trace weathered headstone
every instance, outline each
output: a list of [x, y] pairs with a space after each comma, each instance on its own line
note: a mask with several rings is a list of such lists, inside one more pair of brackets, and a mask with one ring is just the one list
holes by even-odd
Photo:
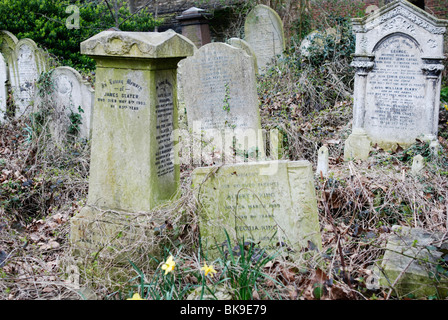
[[[422, 229], [405, 227], [406, 226], [393, 226], [391, 235], [388, 240], [384, 256], [381, 263], [381, 268], [382, 272], [378, 272], [380, 285], [386, 287], [393, 287], [393, 293], [401, 297], [411, 294], [416, 298], [420, 298], [437, 295], [439, 299], [445, 298], [448, 294], [448, 277], [441, 272], [437, 270], [441, 261], [444, 257], [447, 246], [445, 242], [443, 234], [434, 232], [431, 233]], [[443, 251], [438, 249], [443, 247]]]
[[239, 38], [234, 37], [232, 38], [231, 38], [226, 42], [230, 45], [244, 50], [247, 54], [253, 58], [255, 72], [258, 73], [258, 69], [257, 58], [255, 53], [251, 46], [244, 40]]
[[421, 154], [417, 155], [413, 158], [413, 161], [411, 169], [411, 173], [414, 175], [419, 175], [424, 167], [425, 165], [425, 160]]
[[16, 45], [18, 42], [18, 40], [16, 36], [10, 32], [5, 30], [0, 30], [0, 51], [3, 55], [6, 61], [8, 61], [10, 56], [14, 50]]
[[291, 255], [298, 259], [300, 255], [300, 250], [306, 248], [321, 249], [321, 240], [315, 191], [313, 184], [313, 174], [311, 164], [307, 161], [266, 161], [242, 164], [226, 165], [219, 167], [202, 167], [194, 170], [192, 176], [193, 185], [200, 208], [200, 232], [202, 241], [209, 249], [209, 254], [216, 256], [216, 245], [220, 246], [226, 240], [225, 231], [229, 234], [231, 241], [253, 241], [271, 253], [287, 248], [295, 251]]
[[256, 54], [259, 73], [262, 74], [267, 67], [277, 55], [283, 54], [285, 47], [285, 40], [282, 20], [276, 12], [268, 6], [262, 5], [257, 5], [247, 16], [245, 21], [244, 30], [245, 35], [244, 40], [248, 42]]
[[407, 146], [415, 142], [417, 138], [429, 141], [437, 140], [441, 72], [443, 68], [443, 38], [448, 21], [438, 19], [404, 0], [396, 0], [364, 18], [353, 20], [353, 27], [356, 34], [356, 50], [352, 64], [356, 71], [355, 79], [354, 98], [353, 135], [349, 137], [345, 150], [345, 159], [358, 158], [363, 159], [367, 158], [371, 143], [376, 144], [385, 150], [394, 149], [396, 145]]
[[7, 77], [8, 73], [7, 65], [2, 54], [0, 52], [0, 123], [3, 123], [5, 118], [7, 106], [8, 92], [7, 87], [7, 83], [6, 83], [8, 79]]
[[[173, 133], [177, 128], [176, 68], [179, 61], [194, 52], [192, 41], [170, 30], [162, 33], [152, 32], [127, 32], [105, 31], [81, 43], [81, 53], [94, 58], [97, 62], [95, 93], [95, 102], [92, 123], [92, 141], [88, 198], [87, 205], [72, 219], [71, 240], [79, 248], [97, 248], [106, 243], [110, 246], [130, 243], [137, 232], [152, 232], [151, 223], [146, 215], [132, 218], [136, 212], [147, 212], [171, 199], [177, 193], [179, 181], [179, 170]], [[121, 232], [123, 236], [116, 237]]]
[[222, 153], [224, 157], [230, 158], [235, 149], [253, 154], [258, 152], [261, 156], [264, 149], [263, 140], [260, 136], [261, 126], [259, 111], [259, 104], [256, 86], [255, 73], [251, 57], [246, 54], [244, 50], [222, 43], [210, 43], [198, 49], [193, 56], [182, 61], [180, 68], [182, 87], [189, 128], [194, 134], [201, 135], [204, 141], [209, 141], [215, 150]]
[[318, 176], [327, 177], [328, 177], [329, 165], [329, 152], [327, 147], [326, 146], [322, 146], [318, 151], [318, 157], [316, 173]]
[[48, 80], [51, 85], [46, 90], [50, 92], [42, 92], [43, 98], [42, 100], [39, 94], [36, 100], [35, 112], [43, 108], [51, 108], [51, 113], [50, 129], [55, 140], [60, 143], [65, 140], [68, 134], [85, 139], [90, 139], [91, 121], [94, 99], [94, 91], [90, 84], [84, 80], [79, 72], [70, 67], [56, 67], [51, 73]]
[[36, 90], [36, 83], [42, 72], [46, 72], [48, 63], [42, 50], [38, 48], [35, 42], [30, 39], [20, 39], [17, 43], [8, 60], [11, 86], [13, 94], [15, 106], [15, 116], [19, 117], [28, 113], [31, 111], [31, 106], [34, 102]]

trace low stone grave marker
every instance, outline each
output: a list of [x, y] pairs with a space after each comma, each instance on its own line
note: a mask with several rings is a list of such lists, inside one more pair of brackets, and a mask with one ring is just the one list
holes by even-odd
[[246, 163], [211, 167], [202, 167], [194, 170], [192, 176], [193, 185], [200, 209], [200, 230], [201, 238], [212, 256], [218, 256], [217, 247], [226, 242], [225, 230], [229, 235], [231, 241], [252, 241], [271, 253], [278, 251], [284, 254], [289, 254], [298, 260], [302, 249], [307, 248], [321, 249], [321, 239], [312, 169], [311, 164], [307, 161], [297, 161], [291, 162], [282, 160]]
[[447, 255], [442, 252], [448, 247], [443, 238], [443, 234], [435, 232], [429, 232], [422, 229], [405, 227], [405, 226], [392, 226], [392, 233], [389, 237], [384, 256], [381, 263], [381, 268], [383, 272], [377, 271], [379, 278], [379, 284], [386, 288], [393, 286], [393, 295], [397, 294], [401, 297], [412, 294], [417, 298], [432, 296], [437, 295], [442, 299], [448, 295], [448, 277], [439, 272], [438, 278], [436, 278], [437, 270], [437, 265], [441, 263], [442, 256]]
[[80, 250], [97, 250], [106, 244], [109, 248], [125, 248], [126, 244], [131, 244], [140, 233], [150, 235], [154, 227], [152, 220], [158, 218], [147, 214], [155, 207], [165, 203], [177, 194], [179, 182], [179, 169], [173, 132], [177, 129], [176, 69], [179, 61], [195, 52], [192, 41], [170, 30], [162, 33], [152, 32], [136, 32], [104, 31], [81, 43], [81, 53], [93, 57], [97, 62], [95, 93], [95, 102], [92, 123], [92, 140], [89, 185], [87, 204], [71, 221], [71, 242]]
[[327, 147], [326, 146], [322, 146], [318, 151], [318, 157], [316, 173], [318, 176], [327, 177], [328, 177], [329, 165], [329, 152]]
[[265, 69], [273, 60], [278, 55], [284, 54], [285, 46], [285, 40], [282, 20], [274, 10], [265, 5], [258, 5], [249, 12], [246, 18], [244, 28], [244, 40], [247, 41], [254, 51], [257, 57], [257, 63], [260, 74], [264, 73]]
[[395, 149], [398, 144], [404, 147], [411, 145], [418, 139], [437, 142], [440, 88], [443, 54], [443, 38], [448, 21], [438, 19], [404, 0], [397, 0], [362, 18], [353, 20], [353, 28], [356, 35], [356, 50], [352, 64], [356, 71], [354, 92], [353, 133], [346, 141], [344, 159], [367, 159], [371, 144], [376, 144], [385, 150]]

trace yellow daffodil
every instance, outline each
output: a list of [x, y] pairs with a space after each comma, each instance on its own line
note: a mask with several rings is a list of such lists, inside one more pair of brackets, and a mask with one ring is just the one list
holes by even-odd
[[140, 295], [138, 294], [140, 293], [135, 293], [132, 298], [128, 298], [127, 300], [144, 300], [146, 299], [142, 299]]
[[162, 270], [165, 270], [165, 275], [174, 270], [175, 266], [175, 262], [172, 255], [170, 255], [166, 262], [162, 265]]
[[204, 261], [204, 266], [200, 269], [204, 271], [206, 277], [209, 273], [215, 274], [213, 273], [217, 273], [217, 272], [213, 267], [212, 265], [208, 266], [207, 265]]

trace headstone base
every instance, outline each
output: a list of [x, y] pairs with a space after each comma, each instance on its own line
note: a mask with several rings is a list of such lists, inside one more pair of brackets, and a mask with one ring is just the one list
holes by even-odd
[[109, 210], [103, 210], [90, 206], [86, 206], [76, 215], [71, 220], [70, 230], [72, 251], [75, 256], [90, 256], [95, 255], [103, 259], [114, 261], [114, 264], [128, 264], [128, 259], [133, 259], [128, 254], [135, 250], [155, 254], [157, 251], [155, 228], [163, 224], [163, 219], [151, 218], [144, 214]]

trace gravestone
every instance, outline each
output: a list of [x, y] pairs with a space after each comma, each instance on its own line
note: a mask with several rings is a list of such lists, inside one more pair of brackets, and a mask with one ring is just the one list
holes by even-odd
[[8, 72], [7, 65], [4, 58], [2, 54], [0, 52], [0, 123], [2, 123], [5, 121], [5, 117], [7, 109], [7, 102], [8, 96], [7, 83], [8, 77], [7, 79]]
[[437, 270], [442, 259], [446, 258], [446, 253], [447, 244], [443, 234], [438, 232], [431, 232], [421, 229], [395, 225], [388, 239], [384, 256], [381, 262], [381, 272], [378, 272], [380, 285], [387, 288], [395, 283], [393, 293], [398, 295], [399, 298], [412, 294], [416, 298], [426, 298], [430, 296], [437, 295], [442, 299], [448, 296], [448, 280], [447, 276]]
[[316, 172], [317, 176], [328, 177], [329, 163], [329, 152], [327, 147], [326, 146], [322, 146], [318, 151], [318, 159]]
[[[49, 80], [52, 85], [49, 92], [44, 92], [44, 98], [40, 99], [40, 94], [38, 95], [35, 110], [36, 111], [43, 108], [51, 108], [51, 114], [50, 129], [55, 140], [59, 143], [65, 140], [68, 134], [84, 139], [90, 139], [91, 124], [91, 120], [94, 101], [94, 91], [90, 84], [82, 78], [81, 74], [73, 68], [64, 66], [65, 67], [58, 67], [51, 71]], [[80, 123], [77, 122], [79, 117]]]
[[417, 138], [429, 141], [436, 141], [437, 139], [441, 76], [443, 56], [443, 36], [446, 31], [447, 21], [438, 19], [404, 0], [397, 0], [360, 19], [353, 19], [353, 28], [356, 35], [356, 50], [352, 64], [356, 72], [355, 77], [353, 123], [353, 134], [348, 138], [345, 148], [345, 159], [367, 159], [371, 143], [387, 150], [395, 149], [398, 144], [405, 147], [414, 143]]
[[179, 171], [173, 132], [177, 129], [176, 69], [179, 61], [194, 52], [194, 46], [191, 41], [171, 30], [162, 33], [152, 32], [136, 32], [104, 31], [81, 43], [81, 53], [95, 58], [97, 66], [96, 71], [95, 100], [92, 123], [92, 140], [88, 197], [86, 206], [71, 220], [71, 242], [80, 250], [96, 250], [104, 244], [123, 247], [133, 242], [138, 233], [152, 233], [151, 216], [135, 214], [141, 212], [147, 212], [173, 198], [178, 191]]
[[425, 165], [425, 160], [421, 154], [414, 156], [412, 165], [411, 169], [411, 173], [414, 175], [419, 175], [423, 169]]
[[200, 136], [201, 141], [210, 142], [209, 146], [217, 152], [222, 154], [224, 160], [233, 159], [234, 151], [263, 155], [263, 140], [260, 136], [261, 126], [259, 111], [259, 104], [256, 86], [255, 72], [252, 59], [244, 50], [222, 43], [210, 43], [197, 50], [194, 55], [182, 61], [179, 71], [181, 75], [183, 98], [186, 107], [188, 126], [195, 136]]
[[3, 55], [5, 60], [8, 61], [10, 56], [14, 50], [16, 45], [18, 42], [18, 40], [16, 36], [10, 32], [5, 30], [0, 30], [0, 51]]
[[210, 255], [217, 255], [216, 248], [226, 241], [225, 230], [229, 235], [231, 241], [250, 241], [259, 243], [260, 247], [266, 249], [269, 253], [280, 252], [284, 249], [293, 250], [292, 257], [299, 258], [301, 249], [308, 248], [321, 248], [321, 240], [315, 191], [313, 183], [313, 176], [311, 164], [307, 161], [297, 161], [291, 162], [283, 161], [265, 161], [227, 165], [219, 167], [201, 167], [194, 170], [192, 176], [193, 187], [200, 207], [199, 225], [202, 242], [208, 247]]
[[252, 48], [256, 54], [259, 73], [262, 74], [267, 67], [277, 55], [283, 54], [285, 47], [285, 40], [282, 20], [276, 12], [268, 6], [262, 5], [258, 5], [250, 11], [245, 20], [244, 31], [245, 34], [244, 39]]
[[18, 117], [25, 115], [31, 111], [31, 107], [35, 99], [36, 87], [36, 83], [42, 72], [44, 72], [48, 69], [47, 60], [42, 50], [38, 48], [35, 42], [30, 39], [20, 39], [9, 57], [8, 63], [9, 67], [11, 87], [14, 99], [15, 107], [15, 116]]
[[227, 43], [232, 46], [242, 49], [250, 56], [253, 58], [255, 72], [258, 73], [258, 69], [257, 58], [255, 53], [251, 46], [244, 40], [239, 38], [233, 37], [228, 40]]

